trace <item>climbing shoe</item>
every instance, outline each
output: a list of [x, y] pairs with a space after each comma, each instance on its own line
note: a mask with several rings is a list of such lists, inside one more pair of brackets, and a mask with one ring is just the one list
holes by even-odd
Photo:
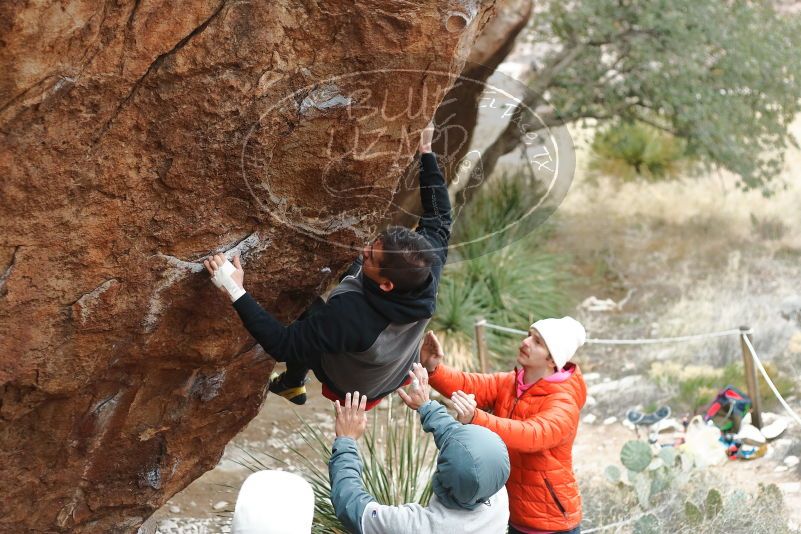
[[273, 373], [270, 380], [269, 391], [285, 398], [296, 405], [304, 405], [307, 399], [305, 385], [305, 380], [300, 386], [284, 384], [285, 372], [280, 374], [276, 373]]

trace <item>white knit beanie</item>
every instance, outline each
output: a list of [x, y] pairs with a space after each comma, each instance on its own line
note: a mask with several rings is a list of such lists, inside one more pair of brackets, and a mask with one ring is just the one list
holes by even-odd
[[257, 471], [248, 477], [242, 485], [236, 502], [232, 526], [232, 534], [310, 534], [314, 511], [314, 494], [311, 486], [304, 478], [289, 472], [273, 470]]
[[571, 317], [564, 317], [560, 319], [550, 318], [537, 321], [531, 325], [531, 329], [537, 330], [545, 343], [558, 370], [562, 369], [584, 343], [586, 338], [586, 333], [583, 325]]

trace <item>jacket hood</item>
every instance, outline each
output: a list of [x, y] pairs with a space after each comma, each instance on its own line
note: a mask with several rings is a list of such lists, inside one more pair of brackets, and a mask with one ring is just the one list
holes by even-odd
[[[583, 408], [586, 401], [587, 393], [586, 384], [582, 377], [580, 369], [578, 365], [569, 362], [563, 369], [571, 375], [567, 378], [557, 382], [553, 382], [542, 379], [538, 380], [533, 386], [524, 393], [524, 395], [547, 395], [557, 393], [569, 393], [576, 401], [579, 409]], [[517, 368], [515, 368], [514, 376], [516, 377], [517, 373]]]
[[469, 424], [462, 426], [451, 434], [440, 450], [433, 479], [433, 490], [439, 500], [448, 508], [473, 510], [485, 502], [505, 485], [510, 473], [510, 462], [506, 446], [497, 434], [484, 427]]
[[438, 282], [431, 273], [426, 283], [422, 288], [406, 292], [402, 292], [395, 290], [388, 292], [383, 291], [376, 282], [364, 275], [362, 270], [360, 274], [364, 291], [364, 296], [369, 304], [392, 323], [405, 324], [432, 317], [435, 309]]

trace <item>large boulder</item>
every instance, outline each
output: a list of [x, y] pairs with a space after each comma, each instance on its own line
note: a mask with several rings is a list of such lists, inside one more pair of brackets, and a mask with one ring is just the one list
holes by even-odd
[[360, 2], [274, 0], [266, 2], [132, 0], [108, 2], [3, 2], [0, 12], [0, 310], [0, 532], [132, 532], [168, 498], [217, 463], [225, 444], [258, 412], [272, 363], [245, 331], [226, 299], [210, 285], [199, 261], [214, 250], [241, 254], [246, 268], [246, 288], [281, 320], [291, 320], [342, 271], [386, 216], [400, 177], [412, 162], [417, 137], [462, 68], [475, 37], [492, 15], [492, 0], [367, 1]]

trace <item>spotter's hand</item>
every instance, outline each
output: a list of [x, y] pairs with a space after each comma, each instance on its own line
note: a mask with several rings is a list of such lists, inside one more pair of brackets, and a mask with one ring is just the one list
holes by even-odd
[[441, 363], [444, 356], [444, 352], [440, 343], [433, 331], [428, 331], [424, 338], [420, 352], [420, 359], [421, 363], [426, 369], [429, 374], [433, 374], [440, 363]]
[[471, 394], [467, 394], [460, 390], [453, 392], [451, 397], [451, 401], [455, 410], [457, 413], [457, 420], [462, 423], [465, 424], [471, 423], [475, 415], [477, 404], [475, 400], [475, 395]]
[[414, 363], [412, 370], [409, 371], [411, 382], [408, 393], [401, 388], [397, 389], [396, 391], [406, 405], [410, 408], [416, 410], [429, 401], [430, 389], [428, 382], [428, 374], [425, 368], [420, 363]]
[[348, 393], [346, 394], [344, 406], [341, 406], [339, 400], [335, 401], [336, 420], [335, 421], [335, 433], [337, 437], [347, 437], [357, 440], [363, 435], [366, 429], [367, 422], [366, 409], [367, 395], [360, 396], [358, 390], [352, 394]]

